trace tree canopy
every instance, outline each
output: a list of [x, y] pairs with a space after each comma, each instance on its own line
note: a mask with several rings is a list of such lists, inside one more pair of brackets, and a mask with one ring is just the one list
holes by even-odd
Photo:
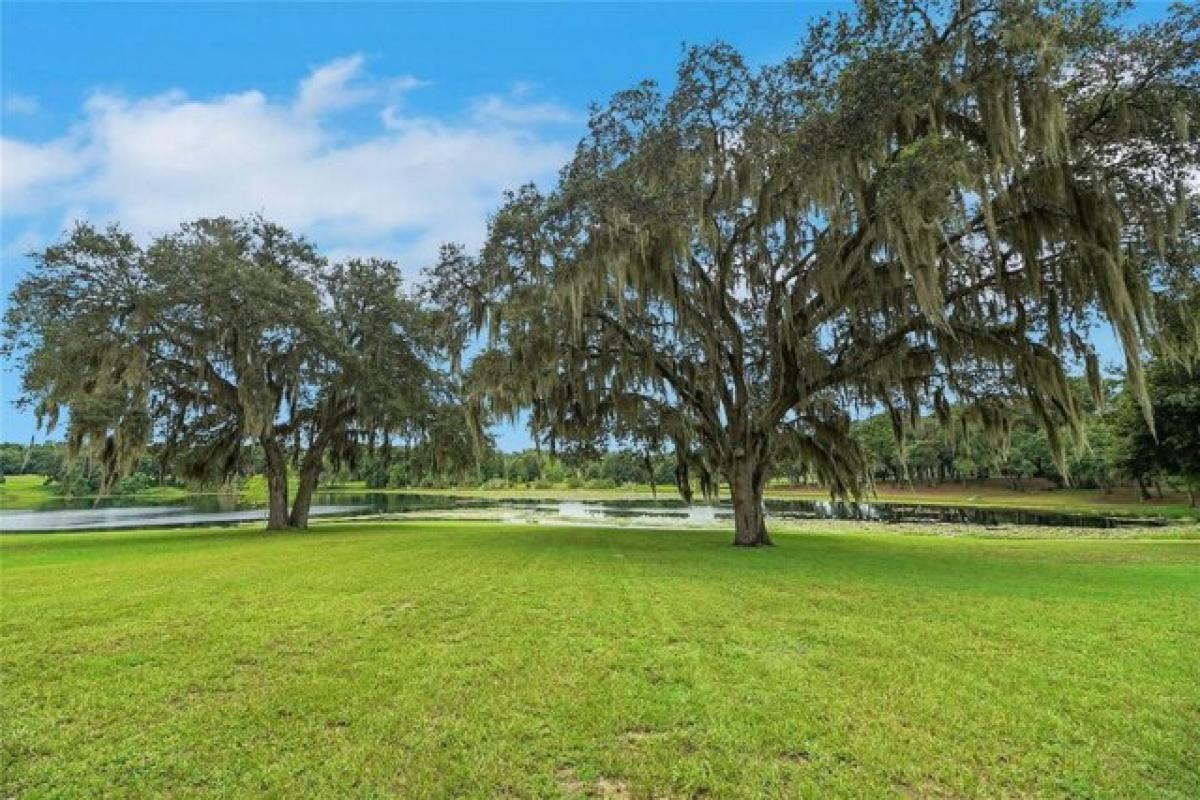
[[[66, 440], [71, 454], [87, 454], [99, 470], [102, 493], [131, 468], [153, 440], [182, 476], [216, 481], [236, 471], [250, 441], [259, 444], [265, 457], [270, 528], [306, 527], [311, 500], [326, 454], [349, 455], [377, 431], [385, 434], [416, 424], [431, 404], [440, 379], [429, 363], [430, 340], [420, 304], [403, 293], [399, 270], [391, 261], [359, 260], [329, 265], [310, 243], [261, 218], [193, 221], [141, 248], [130, 235], [115, 227], [102, 231], [80, 224], [60, 242], [35, 255], [35, 269], [18, 284], [5, 320], [6, 349], [25, 357], [24, 397], [50, 429], [66, 411]], [[289, 459], [299, 469], [295, 502], [288, 504]]]
[[900, 440], [927, 408], [949, 425], [952, 399], [963, 409], [955, 421], [1003, 433], [1019, 407], [1029, 408], [1046, 430], [1051, 456], [1065, 473], [1067, 439], [1078, 437], [1081, 406], [1067, 379], [1070, 364], [1082, 363], [1097, 394], [1101, 369], [1087, 334], [1100, 317], [1117, 331], [1131, 387], [1148, 415], [1141, 347], [1155, 333], [1152, 275], [1176, 240], [1198, 164], [1198, 11], [1178, 6], [1166, 20], [1131, 30], [1117, 23], [1120, 4], [1097, 2], [872, 1], [814, 26], [798, 52], [781, 63], [751, 70], [731, 47], [719, 44], [689, 50], [667, 95], [649, 81], [620, 93], [592, 114], [587, 135], [552, 191], [516, 190], [492, 220], [489, 241], [476, 257], [453, 250], [442, 289], [466, 310], [448, 329], [489, 331], [491, 348], [472, 375], [477, 395], [500, 414], [531, 408], [535, 426], [553, 437], [587, 439], [610, 425], [637, 426], [650, 415], [656, 436], [673, 438], [680, 458], [728, 481], [734, 498], [737, 544], [767, 544], [761, 499], [773, 448], [784, 445], [841, 497], [869, 489], [867, 463], [850, 430], [855, 409], [885, 409]]

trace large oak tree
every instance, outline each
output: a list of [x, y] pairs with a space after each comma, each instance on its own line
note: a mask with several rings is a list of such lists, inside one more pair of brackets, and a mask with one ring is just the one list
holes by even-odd
[[951, 400], [968, 409], [958, 417], [1002, 432], [1016, 403], [1034, 410], [1063, 466], [1062, 430], [1076, 427], [1081, 409], [1066, 376], [1072, 362], [1083, 364], [1098, 391], [1100, 372], [1088, 331], [1101, 317], [1117, 330], [1131, 383], [1145, 400], [1140, 343], [1154, 331], [1148, 269], [1135, 252], [1168, 247], [1198, 165], [1198, 12], [1180, 7], [1163, 21], [1132, 30], [1115, 22], [1122, 6], [1101, 2], [993, 0], [910, 2], [881, 0], [815, 26], [796, 56], [756, 71], [725, 45], [688, 51], [669, 95], [647, 82], [619, 94], [592, 114], [589, 131], [552, 192], [516, 191], [492, 221], [489, 241], [477, 258], [455, 251], [442, 288], [467, 310], [457, 325], [489, 330], [490, 349], [475, 385], [494, 411], [532, 409], [534, 427], [558, 436], [591, 436], [615, 419], [655, 418], [657, 435], [673, 439], [681, 460], [723, 476], [732, 492], [738, 545], [769, 543], [761, 502], [773, 448], [781, 440], [841, 497], [868, 490], [864, 460], [848, 429], [855, 409], [886, 409], [898, 436], [927, 408], [948, 421]]
[[[217, 219], [194, 221], [144, 247], [116, 227], [102, 231], [81, 223], [60, 242], [35, 255], [35, 268], [15, 287], [5, 322], [6, 351], [24, 358], [23, 395], [49, 429], [64, 415], [70, 453], [89, 456], [102, 473], [102, 492], [128, 470], [153, 440], [182, 476], [215, 482], [235, 473], [251, 442], [260, 445], [265, 456], [269, 528], [306, 527], [312, 499], [327, 455], [346, 456], [366, 440], [417, 424], [433, 400], [438, 379], [427, 358], [430, 344], [423, 310], [404, 293], [398, 268], [390, 261], [368, 260], [329, 265], [310, 243], [263, 219]], [[298, 471], [296, 497], [289, 503], [289, 466]]]

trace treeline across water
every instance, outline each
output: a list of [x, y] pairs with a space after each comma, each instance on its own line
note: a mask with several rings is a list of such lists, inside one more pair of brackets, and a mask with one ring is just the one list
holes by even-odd
[[[1200, 486], [1200, 373], [1157, 360], [1149, 365], [1149, 389], [1157, 427], [1152, 434], [1138, 406], [1120, 381], [1109, 381], [1101, 403], [1089, 398], [1083, 380], [1077, 386], [1086, 409], [1081, 441], [1069, 448], [1065, 472], [1056, 464], [1046, 432], [1031, 414], [1018, 418], [1005, 433], [988, 435], [976, 428], [925, 417], [898, 441], [889, 414], [874, 414], [852, 423], [854, 438], [866, 455], [874, 482], [931, 486], [1001, 480], [1013, 489], [1046, 484], [1110, 491], [1121, 485], [1135, 484], [1144, 498], [1162, 494], [1163, 487], [1187, 492], [1194, 506]], [[481, 458], [465, 436], [458, 448], [401, 442], [375, 443], [352, 462], [328, 463], [324, 472], [326, 485], [361, 480], [369, 489], [501, 489], [522, 488], [607, 489], [633, 485], [672, 487], [678, 479], [679, 460], [668, 450], [653, 451], [619, 444], [565, 452], [546, 446], [504, 454], [488, 439]], [[84, 460], [68, 460], [64, 444], [0, 444], [0, 470], [5, 475], [42, 474], [65, 495], [93, 494], [100, 485], [100, 473]], [[153, 486], [195, 486], [182, 479], [153, 447], [113, 489], [116, 494], [131, 494]], [[804, 484], [810, 481], [798, 461], [782, 450], [774, 455], [773, 478], [778, 482]], [[260, 448], [248, 445], [243, 470], [224, 485], [230, 489], [262, 471], [266, 463]]]
[[[1005, 432], [990, 435], [958, 422], [961, 409], [953, 408], [949, 425], [928, 415], [899, 439], [889, 415], [877, 414], [853, 424], [854, 437], [867, 454], [873, 479], [878, 482], [908, 482], [931, 485], [1001, 478], [1015, 489], [1036, 478], [1060, 486], [1100, 489], [1107, 492], [1124, 483], [1135, 483], [1142, 498], [1148, 499], [1153, 492], [1161, 497], [1163, 484], [1188, 493], [1190, 504], [1196, 507], [1200, 485], [1200, 367], [1156, 357], [1147, 364], [1147, 389], [1154, 420], [1153, 430], [1129, 387], [1121, 381], [1106, 381], [1100, 398], [1093, 397], [1082, 378], [1072, 382], [1084, 411], [1082, 426], [1061, 467], [1055, 460], [1047, 432], [1030, 412], [1017, 416]], [[776, 463], [786, 473], [791, 464], [784, 458]]]

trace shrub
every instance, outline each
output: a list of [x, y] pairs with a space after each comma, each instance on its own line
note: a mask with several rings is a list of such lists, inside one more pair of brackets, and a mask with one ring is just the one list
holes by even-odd
[[534, 451], [525, 451], [512, 457], [507, 464], [507, 477], [510, 481], [520, 483], [529, 483], [541, 477], [541, 459]]
[[54, 477], [62, 488], [62, 493], [66, 496], [77, 496], [94, 494], [99, 488], [99, 483], [94, 474], [84, 469], [82, 465], [76, 463], [70, 464], [63, 462], [61, 471]]
[[601, 477], [610, 479], [617, 484], [634, 483], [648, 480], [648, 476], [640, 458], [634, 453], [627, 451], [619, 451], [606, 454], [601, 463]]
[[566, 481], [570, 473], [567, 467], [559, 460], [544, 456], [541, 471], [541, 478], [550, 485], [554, 485], [562, 483]]
[[139, 472], [135, 472], [119, 480], [114, 487], [114, 493], [121, 495], [134, 494], [145, 490], [154, 486], [154, 479], [143, 473]]
[[372, 489], [378, 489], [385, 488], [389, 483], [389, 472], [382, 464], [372, 463], [363, 470], [362, 475], [366, 487]]
[[422, 477], [416, 484], [416, 487], [430, 489], [442, 489], [449, 488], [449, 484], [445, 478], [441, 476], [431, 476]]
[[394, 488], [404, 488], [409, 486], [410, 482], [407, 467], [402, 464], [395, 464], [389, 470], [387, 476], [387, 486]]

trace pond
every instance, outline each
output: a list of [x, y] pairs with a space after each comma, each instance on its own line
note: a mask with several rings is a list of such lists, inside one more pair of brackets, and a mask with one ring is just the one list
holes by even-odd
[[[728, 504], [687, 506], [677, 499], [652, 500], [552, 501], [373, 492], [347, 493], [319, 493], [311, 513], [312, 517], [401, 515], [416, 513], [476, 514], [495, 518], [544, 522], [632, 522], [667, 526], [732, 525], [732, 511]], [[234, 524], [265, 519], [265, 507], [243, 503], [231, 496], [200, 496], [158, 505], [138, 505], [136, 500], [110, 497], [97, 504], [90, 500], [59, 500], [32, 510], [0, 510], [0, 531], [60, 531]], [[1165, 525], [1163, 520], [1001, 508], [893, 503], [831, 503], [826, 500], [767, 500], [768, 518], [780, 520], [840, 519], [893, 523], [950, 523], [960, 525], [1028, 525], [1091, 528]]]

